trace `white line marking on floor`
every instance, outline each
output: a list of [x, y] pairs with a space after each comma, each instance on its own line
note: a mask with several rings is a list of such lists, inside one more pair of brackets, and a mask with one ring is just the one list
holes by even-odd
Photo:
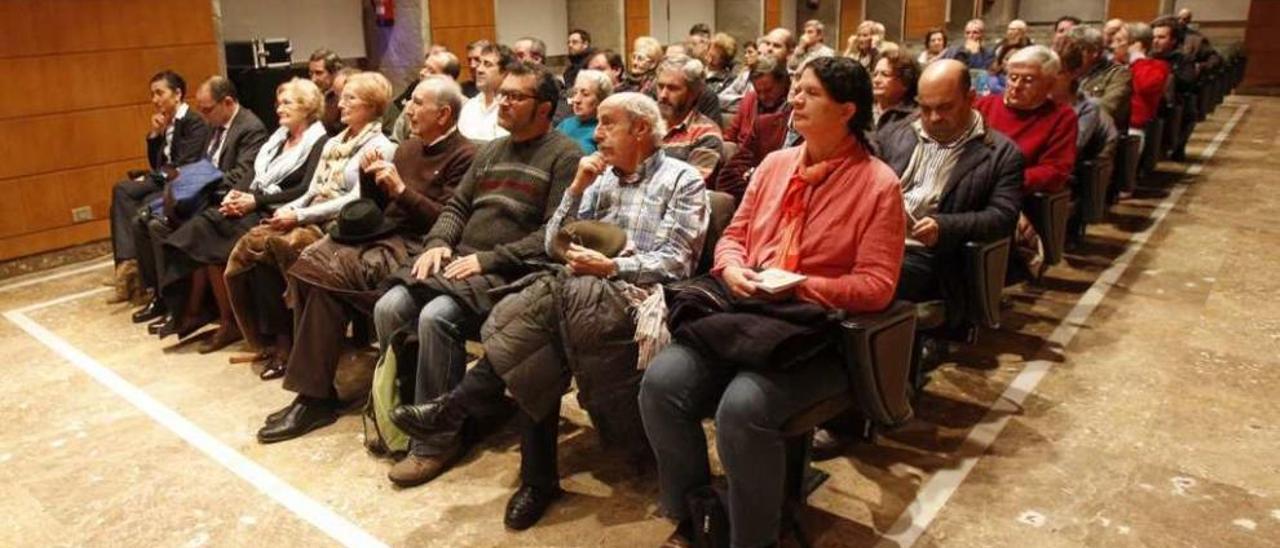
[[77, 275], [112, 265], [112, 260], [105, 260], [99, 261], [76, 268], [53, 273], [39, 277], [20, 281], [0, 286], [0, 292], [5, 292], [42, 283], [53, 280]]
[[[322, 531], [342, 545], [365, 547], [387, 545], [353, 523], [301, 492], [267, 470], [217, 439], [86, 354], [19, 311], [15, 310], [4, 313], [5, 318], [163, 426], [261, 492]], [[61, 298], [61, 302], [84, 296], [92, 291]]]
[[[885, 532], [876, 548], [910, 547], [917, 541], [1005, 427], [1008, 421], [1019, 411], [1023, 402], [1053, 367], [1053, 361], [1038, 359], [1028, 362], [978, 424], [972, 429], [956, 454], [960, 459], [954, 466], [939, 470], [921, 487], [916, 498]], [[1099, 277], [1046, 340], [1045, 344], [1037, 354], [1048, 352], [1058, 353], [1065, 349], [1112, 287], [1124, 273], [1172, 208], [1177, 204], [1188, 187], [1185, 183], [1174, 189], [1153, 212], [1151, 225], [1131, 237], [1127, 249]], [[1210, 160], [1250, 106], [1246, 104], [1239, 106], [1233, 116], [1201, 154], [1201, 161], [1187, 169], [1186, 173], [1193, 176], [1201, 173], [1203, 163]]]
[[33, 304], [13, 310], [11, 311], [17, 313], [26, 314], [33, 311], [61, 304], [97, 294], [111, 291], [110, 287], [102, 287], [67, 295], [51, 300]]

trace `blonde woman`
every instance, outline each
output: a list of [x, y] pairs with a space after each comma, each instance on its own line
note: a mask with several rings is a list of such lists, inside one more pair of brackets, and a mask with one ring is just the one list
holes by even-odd
[[655, 38], [648, 36], [641, 36], [634, 41], [628, 72], [621, 87], [618, 91], [635, 91], [643, 93], [652, 93], [656, 79], [656, 70], [659, 64], [664, 57], [664, 50], [661, 43]]
[[180, 333], [191, 331], [203, 324], [199, 319], [206, 287], [211, 287], [217, 304], [220, 328], [217, 334], [199, 349], [208, 353], [240, 338], [228, 300], [223, 272], [233, 247], [242, 236], [272, 213], [275, 208], [301, 195], [319, 159], [321, 149], [328, 138], [322, 122], [324, 103], [323, 94], [312, 81], [296, 78], [279, 86], [276, 96], [279, 127], [259, 150], [254, 162], [253, 179], [243, 186], [231, 188], [218, 205], [204, 210], [182, 225], [164, 241], [165, 266], [160, 282], [160, 287], [174, 314], [184, 313], [177, 325]]
[[885, 35], [885, 28], [882, 24], [875, 21], [867, 20], [858, 25], [856, 33], [848, 39], [843, 56], [854, 59], [869, 72], [873, 69], [879, 54], [878, 48]]
[[238, 241], [229, 258], [225, 274], [232, 308], [241, 331], [255, 348], [264, 349], [274, 345], [271, 356], [287, 358], [292, 346], [292, 320], [284, 298], [286, 287], [284, 274], [304, 249], [325, 235], [324, 227], [335, 219], [342, 206], [359, 198], [360, 158], [373, 149], [382, 151], [384, 157], [392, 157], [393, 145], [382, 133], [380, 120], [391, 99], [391, 84], [379, 73], [363, 72], [346, 77], [339, 100], [341, 121], [347, 128], [326, 143], [305, 193], [277, 209]]

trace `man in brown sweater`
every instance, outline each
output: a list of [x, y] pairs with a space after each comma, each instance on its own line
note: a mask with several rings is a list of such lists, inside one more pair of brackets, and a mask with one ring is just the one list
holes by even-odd
[[[392, 289], [378, 301], [373, 317], [380, 341], [385, 349], [393, 333], [416, 322], [419, 344], [414, 402], [424, 403], [444, 393], [459, 382], [465, 370], [465, 340], [478, 338], [480, 327], [494, 305], [487, 290], [511, 282], [526, 272], [525, 261], [544, 257], [544, 225], [552, 217], [575, 174], [582, 152], [576, 142], [550, 128], [559, 92], [554, 75], [544, 67], [521, 62], [508, 73], [499, 88], [499, 124], [511, 134], [487, 143], [478, 151], [471, 167], [426, 239], [426, 250], [409, 271], [396, 274], [403, 284]], [[400, 486], [418, 485], [434, 478], [461, 455], [460, 431], [441, 432], [434, 438], [414, 441], [407, 457], [394, 466], [388, 477]]]
[[289, 299], [294, 311], [294, 347], [269, 357], [262, 376], [265, 380], [285, 375], [284, 388], [298, 394], [294, 402], [280, 412], [271, 415], [257, 437], [264, 443], [287, 440], [335, 421], [341, 404], [333, 385], [347, 323], [368, 317], [382, 292], [381, 283], [396, 270], [410, 264], [410, 258], [424, 250], [425, 236], [471, 165], [476, 147], [455, 130], [463, 95], [458, 85], [444, 76], [431, 76], [419, 82], [406, 109], [413, 137], [399, 147], [389, 162], [374, 150], [362, 159], [361, 195], [385, 211], [383, 227], [363, 235], [339, 234], [328, 236], [305, 249], [289, 272]]

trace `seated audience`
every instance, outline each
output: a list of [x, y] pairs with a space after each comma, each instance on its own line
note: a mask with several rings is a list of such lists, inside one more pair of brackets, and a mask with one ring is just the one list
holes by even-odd
[[1101, 99], [1087, 95], [1080, 87], [1080, 82], [1086, 72], [1087, 50], [1076, 36], [1076, 30], [1086, 27], [1076, 27], [1063, 36], [1056, 51], [1060, 60], [1059, 74], [1050, 92], [1049, 99], [1057, 103], [1072, 106], [1077, 118], [1077, 160], [1090, 160], [1110, 166], [1114, 158], [1116, 140], [1119, 134], [1115, 123], [1103, 107]]
[[1028, 26], [1026, 22], [1019, 19], [1011, 20], [1007, 26], [1004, 38], [999, 41], [994, 49], [993, 54], [994, 58], [1002, 63], [1006, 60], [1010, 52], [1030, 46], [1033, 42], [1028, 35]]
[[480, 93], [465, 102], [460, 113], [457, 129], [465, 137], [474, 141], [489, 141], [507, 135], [507, 130], [499, 124], [499, 114], [502, 98], [497, 95], [508, 68], [516, 62], [512, 51], [502, 44], [490, 44], [483, 47], [474, 73]]
[[1054, 28], [1054, 33], [1051, 43], [1052, 48], [1056, 51], [1061, 47], [1064, 40], [1069, 32], [1082, 24], [1082, 20], [1077, 17], [1069, 15], [1065, 15], [1060, 17], [1055, 23]]
[[985, 22], [981, 19], [972, 19], [966, 23], [964, 30], [965, 42], [960, 45], [950, 47], [943, 53], [942, 58], [959, 60], [966, 63], [970, 69], [986, 71], [993, 62], [993, 51], [984, 45], [985, 31]]
[[1185, 148], [1198, 118], [1197, 101], [1183, 101], [1185, 96], [1198, 92], [1199, 86], [1197, 80], [1199, 76], [1196, 60], [1183, 51], [1185, 31], [1176, 18], [1169, 16], [1156, 19], [1151, 23], [1153, 38], [1150, 56], [1167, 64], [1173, 77], [1173, 94], [1170, 101], [1180, 101], [1184, 106], [1181, 131], [1178, 132], [1180, 142], [1168, 143], [1171, 148], [1170, 160], [1181, 162], [1186, 160]]
[[[868, 73], [847, 58], [820, 58], [809, 63], [801, 74], [792, 97], [796, 130], [805, 136], [805, 145], [769, 154], [755, 174], [741, 206], [716, 247], [715, 287], [734, 303], [784, 301], [788, 310], [803, 309], [819, 315], [834, 310], [855, 313], [881, 310], [891, 303], [901, 263], [905, 236], [903, 203], [898, 179], [890, 168], [870, 155], [868, 143], [861, 137], [870, 129], [872, 94]], [[727, 511], [732, 546], [769, 546], [780, 542], [786, 459], [781, 429], [786, 420], [817, 402], [849, 391], [848, 378], [838, 354], [830, 346], [784, 363], [740, 362], [752, 358], [739, 351], [730, 362], [724, 354], [749, 343], [755, 356], [769, 356], [778, 340], [768, 335], [745, 340], [739, 328], [766, 319], [788, 333], [797, 326], [774, 316], [714, 313], [698, 336], [679, 338], [653, 358], [643, 376], [640, 403], [644, 426], [658, 460], [661, 513], [680, 523], [669, 542], [688, 542], [694, 529], [685, 495], [711, 485], [711, 473], [702, 420], [714, 409], [718, 454], [728, 481]], [[757, 269], [775, 267], [808, 276], [801, 284], [780, 294], [765, 294]], [[766, 305], [752, 308], [770, 312], [779, 308]]]
[[1129, 126], [1130, 106], [1133, 90], [1132, 75], [1127, 65], [1106, 60], [1104, 53], [1106, 49], [1101, 32], [1091, 27], [1077, 26], [1068, 31], [1058, 40], [1055, 50], [1060, 56], [1065, 48], [1077, 49], [1082, 60], [1081, 73], [1078, 79], [1080, 91], [1089, 97], [1098, 99], [1098, 104], [1107, 115], [1112, 118], [1121, 133], [1126, 133]]
[[544, 41], [538, 38], [526, 36], [518, 39], [512, 44], [511, 49], [516, 61], [523, 62], [527, 62], [541, 65], [545, 63], [546, 55], [546, 45]]
[[[253, 180], [255, 173], [254, 161], [268, 134], [263, 124], [250, 109], [241, 107], [235, 86], [226, 77], [214, 76], [203, 82], [196, 92], [195, 108], [212, 130], [203, 156], [222, 172], [221, 189], [244, 188]], [[148, 328], [150, 333], [165, 337], [176, 333], [185, 336], [206, 323], [211, 318], [187, 316], [188, 308], [184, 292], [170, 290], [160, 283], [166, 280], [167, 266], [163, 243], [187, 219], [167, 217], [163, 214], [138, 217], [133, 224], [134, 247], [138, 255], [139, 269], [144, 283], [152, 290], [153, 300], [133, 315], [133, 322], [140, 323], [155, 320]]]
[[668, 130], [663, 140], [663, 148], [669, 156], [687, 162], [695, 167], [704, 180], [709, 180], [719, 166], [723, 149], [722, 135], [719, 124], [695, 108], [698, 99], [704, 88], [704, 73], [701, 61], [687, 57], [680, 57], [665, 60], [657, 70], [656, 89], [657, 102]]
[[326, 142], [314, 174], [303, 194], [277, 208], [271, 216], [252, 228], [236, 242], [228, 258], [225, 276], [231, 305], [242, 334], [250, 338], [258, 349], [274, 343], [273, 356], [287, 356], [292, 348], [293, 322], [288, 307], [298, 305], [295, 294], [286, 299], [286, 274], [305, 248], [323, 237], [326, 225], [335, 219], [343, 206], [360, 198], [360, 158], [373, 149], [389, 151], [393, 144], [382, 134], [380, 119], [391, 98], [390, 82], [379, 73], [363, 72], [348, 77], [341, 94], [342, 122], [348, 127]]
[[477, 71], [480, 64], [480, 58], [484, 49], [492, 44], [489, 40], [481, 39], [470, 42], [467, 46], [466, 52], [467, 58], [467, 66], [471, 80], [462, 81], [461, 86], [464, 96], [468, 98], [474, 97], [481, 92], [477, 83]]
[[917, 63], [922, 67], [942, 57], [942, 55], [946, 48], [948, 39], [945, 31], [940, 28], [932, 28], [926, 32], [924, 39], [925, 48], [918, 56]]
[[866, 20], [859, 24], [854, 35], [850, 36], [843, 56], [852, 58], [864, 67], [869, 74], [874, 67], [879, 55], [875, 42], [875, 36], [878, 31], [883, 35], [882, 25], [876, 21]]
[[917, 111], [916, 101], [917, 83], [920, 73], [920, 67], [906, 55], [897, 53], [890, 55], [882, 55], [876, 63], [872, 76], [874, 104], [873, 109], [873, 126], [878, 134], [887, 127], [900, 122], [914, 115]]
[[161, 281], [168, 309], [175, 312], [185, 310], [188, 318], [199, 315], [206, 286], [211, 289], [217, 305], [219, 330], [198, 349], [203, 353], [213, 352], [242, 337], [231, 309], [224, 274], [228, 257], [239, 238], [272, 214], [276, 207], [297, 198], [304, 192], [319, 160], [323, 144], [329, 139], [319, 118], [323, 113], [324, 99], [317, 86], [309, 80], [293, 79], [277, 88], [277, 109], [279, 127], [259, 149], [253, 163], [252, 178], [230, 187], [221, 202], [206, 208], [176, 229], [163, 242], [165, 270]]
[[624, 76], [626, 69], [621, 55], [614, 51], [609, 49], [603, 49], [595, 52], [589, 59], [586, 66], [587, 69], [599, 71], [604, 73], [609, 76], [615, 91], [618, 91], [624, 82]]
[[967, 66], [955, 60], [940, 60], [926, 67], [920, 78], [918, 100], [923, 115], [880, 134], [880, 155], [900, 175], [907, 222], [906, 249], [897, 288], [897, 297], [915, 303], [942, 298], [947, 300], [948, 318], [953, 326], [965, 317], [964, 284], [959, 252], [966, 241], [986, 242], [1010, 236], [1015, 228], [1022, 203], [1023, 161], [1018, 147], [1005, 136], [988, 128], [981, 114], [970, 107], [974, 98]]
[[[1078, 132], [1076, 115], [1071, 106], [1058, 103], [1049, 98], [1049, 92], [1056, 83], [1060, 65], [1058, 55], [1045, 46], [1036, 45], [1018, 50], [1008, 61], [1009, 87], [1004, 96], [989, 96], [978, 99], [975, 106], [990, 127], [1012, 139], [1018, 146], [1024, 157], [1023, 193], [1028, 196], [1035, 192], [1056, 193], [1066, 188], [1075, 169], [1077, 136]], [[1032, 278], [1039, 278], [1043, 265], [1043, 249], [1038, 235], [1028, 219], [1021, 215], [1015, 240], [1016, 252], [1023, 260]]]
[[718, 95], [733, 79], [734, 59], [737, 52], [737, 44], [735, 39], [728, 34], [721, 32], [715, 34], [708, 46], [705, 62], [707, 69], [707, 76], [706, 80], [707, 88], [711, 93]]
[[1133, 93], [1131, 101], [1130, 132], [1144, 135], [1143, 131], [1149, 122], [1157, 116], [1170, 74], [1169, 64], [1162, 60], [1149, 57], [1153, 39], [1152, 28], [1145, 23], [1138, 22], [1128, 25], [1126, 29], [1117, 34], [1117, 40], [1128, 40], [1127, 61], [1133, 76]]
[[575, 140], [582, 148], [585, 154], [596, 152], [595, 130], [597, 126], [597, 110], [599, 103], [613, 93], [613, 83], [605, 73], [588, 69], [577, 73], [577, 79], [570, 99], [574, 115], [566, 118], [557, 125], [557, 131]]
[[742, 106], [725, 133], [725, 140], [738, 143], [737, 151], [732, 158], [728, 158], [709, 188], [728, 193], [740, 202], [749, 182], [752, 170], [771, 152], [784, 146], [788, 132], [788, 124], [792, 111], [787, 99], [791, 81], [786, 67], [773, 56], [759, 58], [752, 72], [752, 91], [747, 94]]
[[825, 26], [820, 20], [812, 19], [804, 23], [798, 45], [790, 52], [787, 62], [787, 67], [790, 72], [794, 73], [810, 60], [822, 57], [830, 57], [835, 55], [834, 49], [824, 43], [825, 39]]
[[335, 135], [343, 129], [340, 122], [340, 112], [338, 104], [341, 91], [334, 89], [335, 78], [338, 72], [346, 66], [337, 54], [327, 49], [321, 48], [311, 54], [308, 67], [310, 79], [315, 83], [324, 95], [325, 105], [322, 121], [329, 136]]
[[[257, 435], [264, 444], [291, 439], [335, 420], [340, 402], [334, 387], [343, 339], [348, 323], [366, 321], [383, 293], [382, 282], [424, 251], [424, 238], [441, 213], [472, 162], [476, 147], [455, 130], [463, 99], [460, 88], [449, 78], [430, 76], [418, 85], [407, 111], [415, 137], [404, 143], [389, 158], [377, 149], [366, 150], [360, 160], [362, 177], [361, 199], [344, 207], [336, 230], [305, 249], [288, 271], [290, 293], [295, 296], [293, 351], [278, 346], [276, 355], [264, 371], [264, 377], [284, 375], [284, 389], [299, 394], [283, 414], [273, 414]], [[365, 233], [345, 233], [344, 218], [383, 220], [380, 224], [369, 222]]]
[[687, 45], [686, 55], [700, 60], [705, 58], [710, 43], [713, 37], [710, 27], [705, 23], [695, 23], [691, 28], [684, 43]]
[[403, 93], [392, 101], [383, 117], [383, 128], [393, 142], [398, 144], [404, 142], [410, 138], [410, 124], [406, 114], [406, 106], [420, 81], [432, 75], [442, 75], [456, 82], [460, 76], [461, 67], [457, 57], [448, 51], [439, 51], [429, 54], [424, 60], [423, 66], [414, 80], [409, 83]]
[[1007, 87], [1007, 75], [1006, 66], [1009, 59], [1022, 48], [1015, 46], [1011, 46], [1001, 49], [1001, 56], [995, 60], [985, 74], [982, 82], [978, 86], [980, 96], [994, 95], [997, 96], [1003, 95]]
[[664, 57], [664, 50], [661, 43], [655, 38], [648, 36], [642, 36], [635, 39], [632, 49], [631, 60], [622, 86], [615, 90], [620, 91], [632, 91], [653, 94], [657, 67]]
[[[478, 338], [480, 327], [495, 303], [489, 290], [509, 284], [528, 272], [526, 261], [544, 259], [545, 224], [556, 211], [582, 157], [581, 148], [571, 139], [551, 130], [550, 121], [559, 92], [554, 75], [540, 66], [516, 64], [500, 86], [503, 103], [499, 120], [511, 133], [478, 149], [471, 166], [426, 238], [425, 251], [413, 261], [412, 268], [399, 270], [394, 276], [395, 286], [379, 299], [373, 311], [380, 347], [386, 349], [395, 331], [415, 325], [419, 340], [413, 401], [422, 405], [448, 392], [463, 378], [466, 362], [465, 341]], [[422, 484], [442, 472], [462, 454], [460, 427], [413, 441], [407, 457], [395, 465], [389, 473], [390, 481], [403, 486]], [[414, 358], [400, 356], [408, 364]]]
[[[587, 64], [597, 51], [592, 48], [591, 35], [586, 30], [578, 29], [572, 29], [568, 35], [566, 44], [567, 50], [567, 65], [563, 74], [563, 80], [570, 91], [577, 80], [577, 72], [589, 68]], [[566, 96], [572, 97], [567, 91]]]
[[735, 113], [738, 109], [738, 104], [751, 87], [750, 77], [752, 70], [760, 57], [758, 47], [755, 41], [747, 41], [743, 47], [743, 62], [736, 75], [722, 87], [718, 94], [721, 106], [722, 112]]
[[[654, 100], [642, 94], [626, 93], [612, 96], [601, 105], [600, 152], [582, 159], [573, 181], [546, 229], [546, 251], [566, 263], [567, 269], [547, 273], [518, 294], [503, 300], [494, 310], [484, 329], [485, 356], [451, 392], [421, 405], [403, 406], [392, 413], [393, 421], [417, 439], [427, 439], [483, 416], [509, 393], [521, 409], [521, 450], [520, 487], [508, 502], [504, 524], [520, 531], [534, 525], [552, 502], [561, 496], [556, 452], [561, 396], [572, 380], [577, 383], [579, 400], [607, 444], [624, 446], [638, 457], [647, 450], [637, 403], [645, 345], [631, 308], [644, 308], [652, 295], [661, 298], [661, 284], [681, 280], [692, 275], [703, 244], [710, 214], [703, 181], [691, 166], [666, 155], [659, 146], [663, 123]], [[627, 245], [619, 256], [610, 258], [598, 250], [571, 243], [561, 254], [556, 244], [560, 230], [579, 221], [598, 221], [620, 232]], [[554, 296], [562, 306], [540, 306]]]
[[1123, 61], [1114, 57], [1118, 52], [1115, 47], [1115, 42], [1117, 34], [1124, 29], [1125, 23], [1122, 19], [1114, 18], [1105, 22], [1103, 29], [1104, 44], [1107, 44], [1109, 48], [1108, 54], [1108, 59], [1117, 62]]
[[[203, 120], [186, 102], [186, 83], [181, 75], [166, 69], [154, 75], [149, 82], [151, 102], [155, 112], [150, 119], [150, 128], [146, 136], [147, 161], [150, 173], [157, 173], [163, 168], [189, 164], [200, 159], [208, 143], [210, 130]], [[115, 264], [115, 273], [112, 283], [114, 291], [109, 303], [124, 302], [140, 297], [143, 291], [132, 230], [133, 223], [142, 207], [155, 199], [163, 189], [157, 181], [145, 173], [139, 173], [113, 185], [110, 212], [110, 226]]]

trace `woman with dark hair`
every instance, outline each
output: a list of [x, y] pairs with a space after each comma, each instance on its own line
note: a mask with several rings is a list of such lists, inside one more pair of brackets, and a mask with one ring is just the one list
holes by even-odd
[[[712, 287], [733, 304], [753, 303], [753, 310], [803, 309], [816, 317], [836, 311], [855, 313], [881, 310], [891, 303], [904, 251], [905, 220], [899, 180], [888, 166], [870, 155], [865, 133], [871, 126], [872, 90], [868, 73], [852, 59], [831, 57], [812, 60], [801, 72], [792, 97], [795, 130], [805, 137], [805, 144], [769, 153], [754, 174], [739, 209], [716, 247]], [[809, 356], [778, 364], [758, 357], [751, 365], [730, 357], [733, 348], [750, 347], [749, 355], [772, 356], [779, 338], [768, 329], [754, 329], [750, 340], [742, 336], [734, 320], [779, 325], [777, 332], [806, 328], [767, 314], [714, 314], [680, 324], [673, 343], [651, 360], [642, 382], [640, 404], [646, 432], [658, 459], [661, 510], [680, 523], [672, 540], [689, 539], [693, 528], [685, 498], [690, 492], [710, 485], [711, 475], [701, 420], [715, 408], [718, 453], [730, 486], [727, 501], [732, 546], [772, 546], [779, 541], [786, 459], [781, 428], [787, 419], [819, 401], [849, 391], [847, 376], [833, 347], [817, 348]], [[797, 286], [767, 293], [759, 269], [780, 269], [805, 276]]]
[[894, 123], [909, 117], [917, 111], [915, 100], [920, 71], [920, 67], [906, 55], [895, 53], [882, 55], [876, 64], [872, 79], [874, 103], [873, 110], [873, 125], [877, 132]]
[[926, 65], [939, 58], [946, 49], [948, 44], [948, 37], [943, 29], [934, 27], [928, 30], [924, 37], [924, 42], [925, 48], [920, 54], [917, 61], [921, 67]]

